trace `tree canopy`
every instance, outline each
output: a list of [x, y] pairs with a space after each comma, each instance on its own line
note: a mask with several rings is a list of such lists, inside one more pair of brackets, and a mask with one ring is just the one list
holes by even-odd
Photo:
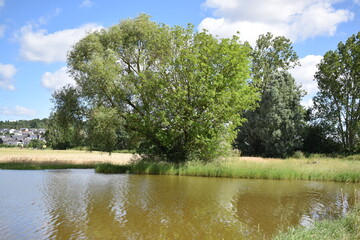
[[285, 157], [301, 147], [302, 140], [301, 136], [303, 124], [303, 111], [300, 102], [304, 93], [287, 70], [299, 64], [298, 57], [291, 44], [290, 40], [284, 37], [274, 37], [270, 32], [265, 35], [260, 35], [252, 51], [252, 84], [257, 87], [261, 94], [261, 98], [257, 109], [245, 112], [246, 123], [239, 128], [239, 132], [235, 144], [245, 155], [250, 155], [272, 157]]
[[345, 151], [352, 152], [360, 150], [360, 64], [360, 32], [356, 35], [349, 37], [345, 43], [340, 42], [335, 51], [328, 51], [318, 66], [318, 70], [315, 75], [319, 90], [318, 94], [314, 98], [314, 108], [316, 111], [318, 121], [327, 126], [328, 130], [326, 134], [342, 144]]
[[78, 90], [73, 86], [67, 85], [61, 89], [54, 92], [52, 96], [53, 101], [55, 106], [53, 111], [49, 118], [47, 127], [47, 131], [45, 135], [46, 139], [50, 146], [56, 149], [65, 149], [73, 147], [82, 146], [84, 143], [83, 129], [84, 123], [83, 115], [84, 111], [83, 106], [81, 106], [80, 98], [80, 94]]
[[[235, 136], [235, 127], [240, 125], [244, 120], [242, 113], [253, 108], [258, 97], [255, 87], [249, 84], [250, 74], [250, 47], [246, 44], [241, 43], [237, 37], [219, 40], [206, 32], [195, 32], [190, 24], [186, 29], [178, 26], [172, 27], [150, 21], [149, 16], [142, 14], [134, 19], [127, 19], [114, 26], [88, 35], [77, 43], [68, 55], [68, 65], [71, 76], [77, 81], [77, 87], [82, 99], [82, 104], [92, 111], [95, 118], [102, 119], [108, 116], [113, 119], [123, 119], [125, 128], [135, 132], [142, 141], [137, 150], [141, 154], [154, 158], [174, 162], [183, 162], [191, 159], [210, 160], [218, 156], [229, 147]], [[95, 127], [98, 122], [94, 120]]]
[[267, 80], [266, 88], [262, 88], [262, 92], [261, 100], [257, 109], [247, 112], [245, 116], [249, 120], [240, 128], [236, 144], [239, 149], [246, 155], [273, 157], [284, 157], [288, 156], [295, 150], [300, 149], [302, 142], [301, 136], [304, 123], [303, 110], [300, 104], [303, 93], [300, 86], [296, 85], [295, 79], [286, 71], [272, 73]]

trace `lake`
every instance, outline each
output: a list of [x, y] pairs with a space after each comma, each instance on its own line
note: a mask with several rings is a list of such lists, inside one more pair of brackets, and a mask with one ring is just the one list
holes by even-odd
[[351, 184], [327, 182], [270, 180], [256, 180], [175, 176], [127, 175], [113, 175], [97, 174], [92, 170], [20, 170], [0, 170], [0, 239], [174, 239], [248, 239], [269, 238], [279, 231], [292, 226], [311, 226], [315, 220], [335, 218], [345, 214], [354, 202], [354, 188], [360, 189], [360, 184]]

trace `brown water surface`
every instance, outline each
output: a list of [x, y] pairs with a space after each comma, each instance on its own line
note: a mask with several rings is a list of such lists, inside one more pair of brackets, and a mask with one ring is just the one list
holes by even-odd
[[109, 175], [97, 174], [92, 170], [56, 170], [30, 171], [0, 170], [0, 239], [250, 239], [269, 238], [280, 230], [299, 225], [311, 226], [314, 220], [338, 217], [346, 213], [354, 200], [354, 188], [360, 189], [360, 185], [327, 182], [252, 180], [216, 178], [134, 175]]

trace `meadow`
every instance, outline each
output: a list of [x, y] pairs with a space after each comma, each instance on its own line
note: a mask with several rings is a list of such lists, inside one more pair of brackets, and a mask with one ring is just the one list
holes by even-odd
[[94, 152], [79, 150], [51, 150], [49, 149], [43, 150], [20, 148], [0, 148], [0, 168], [5, 169], [43, 169], [88, 168], [95, 168], [97, 164], [105, 163], [120, 164], [127, 164], [134, 155], [127, 153], [114, 153], [110, 154], [102, 152], [92, 151]]

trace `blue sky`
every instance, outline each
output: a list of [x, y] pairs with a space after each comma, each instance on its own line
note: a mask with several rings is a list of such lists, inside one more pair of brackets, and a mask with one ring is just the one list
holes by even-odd
[[130, 1], [102, 0], [0, 0], [0, 120], [14, 120], [40, 118], [48, 117], [53, 106], [50, 100], [53, 91], [68, 83], [74, 82], [67, 76], [66, 61], [66, 53], [74, 43], [83, 37], [86, 33], [116, 24], [122, 19], [136, 16], [140, 13], [145, 13], [152, 16], [152, 20], [170, 25], [178, 25], [185, 26], [189, 23], [194, 24], [199, 30], [206, 29], [210, 32], [221, 37], [228, 37], [239, 31], [241, 40], [254, 43], [259, 34], [271, 32], [275, 35], [282, 35], [291, 39], [294, 47], [300, 58], [302, 66], [293, 70], [292, 74], [309, 94], [303, 99], [303, 105], [310, 105], [312, 96], [316, 93], [316, 83], [313, 79], [317, 64], [328, 50], [335, 50], [338, 43], [345, 40], [350, 36], [360, 31], [360, 0], [303, 0], [299, 1], [287, 0], [169, 0], [134, 0]]

